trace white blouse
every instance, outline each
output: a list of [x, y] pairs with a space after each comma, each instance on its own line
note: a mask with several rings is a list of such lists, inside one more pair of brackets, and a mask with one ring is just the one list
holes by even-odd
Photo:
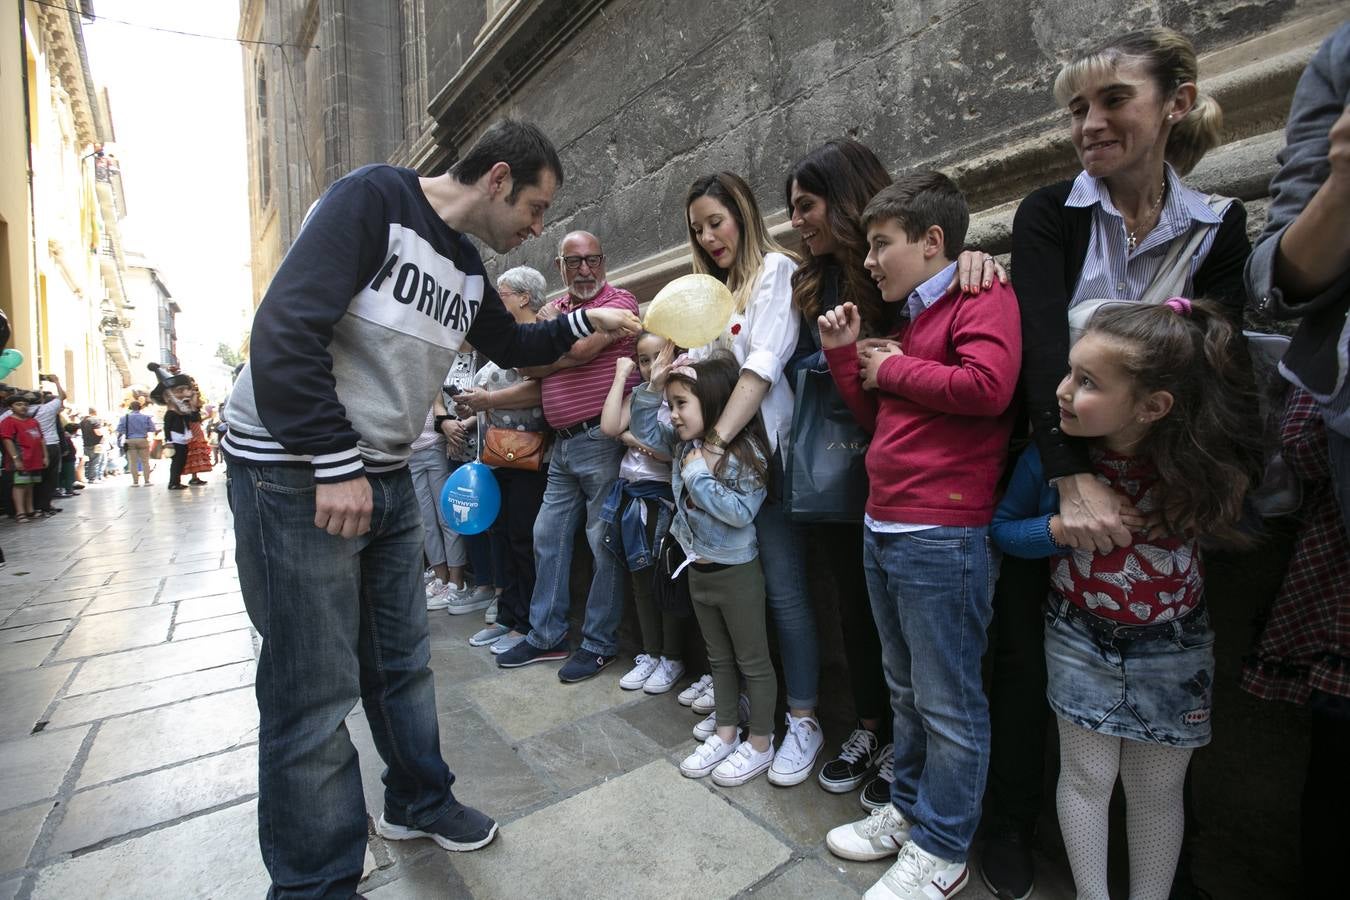
[[791, 278], [798, 265], [782, 253], [769, 253], [764, 258], [763, 267], [745, 311], [732, 316], [723, 335], [709, 344], [690, 352], [695, 359], [703, 359], [720, 349], [730, 349], [744, 372], [748, 370], [771, 384], [760, 409], [773, 450], [789, 437], [794, 403], [791, 388], [783, 377], [784, 366], [795, 350], [799, 331], [799, 318], [792, 306]]

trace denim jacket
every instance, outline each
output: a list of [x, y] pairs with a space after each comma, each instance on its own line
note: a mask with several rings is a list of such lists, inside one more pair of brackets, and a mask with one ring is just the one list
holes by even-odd
[[728, 457], [721, 476], [714, 477], [701, 456], [686, 467], [682, 460], [693, 444], [678, 441], [672, 427], [659, 421], [657, 413], [662, 398], [645, 384], [633, 390], [630, 429], [635, 437], [645, 445], [668, 453], [672, 459], [672, 486], [676, 509], [670, 531], [691, 559], [731, 565], [748, 562], [758, 557], [754, 519], [767, 494], [764, 480], [748, 472], [742, 477], [736, 459]]
[[[670, 483], [663, 481], [627, 481], [621, 478], [614, 483], [601, 511], [600, 519], [605, 525], [605, 532], [602, 539], [604, 546], [631, 571], [636, 572], [652, 566], [656, 558], [654, 548], [669, 531], [673, 512], [673, 497]], [[654, 540], [648, 541], [646, 517], [656, 515]]]

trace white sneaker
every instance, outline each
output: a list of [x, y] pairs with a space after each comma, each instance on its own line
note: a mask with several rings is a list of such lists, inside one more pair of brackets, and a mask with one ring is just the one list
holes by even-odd
[[486, 625], [492, 625], [496, 624], [498, 615], [498, 607], [501, 594], [497, 594], [485, 611], [484, 621]]
[[682, 691], [677, 697], [677, 702], [684, 706], [690, 706], [712, 687], [712, 678], [711, 674], [705, 674]]
[[426, 609], [431, 610], [447, 609], [456, 597], [462, 592], [462, 588], [452, 582], [442, 582], [438, 579], [434, 579], [427, 587]]
[[471, 646], [478, 647], [487, 646], [495, 643], [507, 634], [511, 630], [503, 625], [492, 624], [478, 631], [467, 640]]
[[969, 880], [966, 862], [951, 862], [926, 852], [911, 841], [903, 846], [895, 863], [864, 896], [866, 900], [947, 900], [965, 887]]
[[701, 778], [710, 774], [718, 765], [735, 751], [735, 744], [722, 741], [718, 735], [714, 733], [696, 748], [679, 766], [681, 774], [689, 778]]
[[619, 686], [625, 690], [637, 690], [642, 688], [648, 679], [659, 666], [659, 659], [643, 653], [635, 657], [635, 666], [620, 679]]
[[450, 615], [459, 615], [482, 610], [491, 604], [495, 596], [494, 588], [488, 586], [481, 586], [470, 589], [466, 588], [457, 589], [451, 596], [445, 608]]
[[810, 716], [798, 718], [789, 713], [786, 715], [787, 731], [775, 757], [768, 778], [771, 784], [782, 786], [791, 786], [799, 784], [809, 778], [816, 760], [824, 745], [823, 735], [817, 720]]
[[911, 825], [898, 811], [893, 804], [888, 803], [876, 809], [865, 819], [831, 829], [826, 836], [827, 848], [834, 854], [846, 859], [861, 861], [873, 861], [897, 854], [908, 841]]
[[715, 708], [715, 694], [713, 685], [710, 683], [704, 693], [691, 702], [691, 708], [695, 713], [704, 714], [712, 712]]
[[644, 693], [653, 695], [666, 693], [671, 689], [679, 678], [684, 674], [685, 668], [683, 662], [670, 660], [663, 656], [654, 670], [643, 686]]
[[[716, 731], [716, 713], [712, 712], [694, 726], [692, 733], [697, 740], [704, 741]], [[738, 708], [739, 718], [739, 727], [745, 727], [749, 720], [749, 705], [748, 696], [741, 694], [739, 700]]]
[[769, 769], [773, 762], [775, 755], [771, 740], [767, 749], [761, 753], [755, 750], [748, 740], [745, 740], [724, 760], [712, 771], [712, 782], [721, 786], [739, 786], [751, 780]]
[[429, 585], [433, 580], [437, 580], [437, 577], [433, 568], [427, 568], [423, 574], [423, 581], [424, 585]]

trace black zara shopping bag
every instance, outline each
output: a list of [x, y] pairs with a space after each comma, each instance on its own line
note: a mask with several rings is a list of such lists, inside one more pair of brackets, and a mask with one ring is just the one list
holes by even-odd
[[783, 500], [788, 519], [797, 522], [862, 523], [868, 491], [865, 456], [870, 437], [858, 424], [841, 398], [829, 373], [804, 370], [798, 373], [795, 389], [795, 401], [790, 440], [784, 451], [784, 472]]

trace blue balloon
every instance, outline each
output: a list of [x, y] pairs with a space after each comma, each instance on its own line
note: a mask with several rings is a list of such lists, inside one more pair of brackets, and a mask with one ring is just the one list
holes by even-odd
[[461, 466], [450, 475], [441, 493], [440, 502], [444, 521], [451, 530], [462, 535], [478, 534], [488, 529], [497, 517], [501, 503], [500, 489], [491, 468], [479, 462], [470, 462]]

